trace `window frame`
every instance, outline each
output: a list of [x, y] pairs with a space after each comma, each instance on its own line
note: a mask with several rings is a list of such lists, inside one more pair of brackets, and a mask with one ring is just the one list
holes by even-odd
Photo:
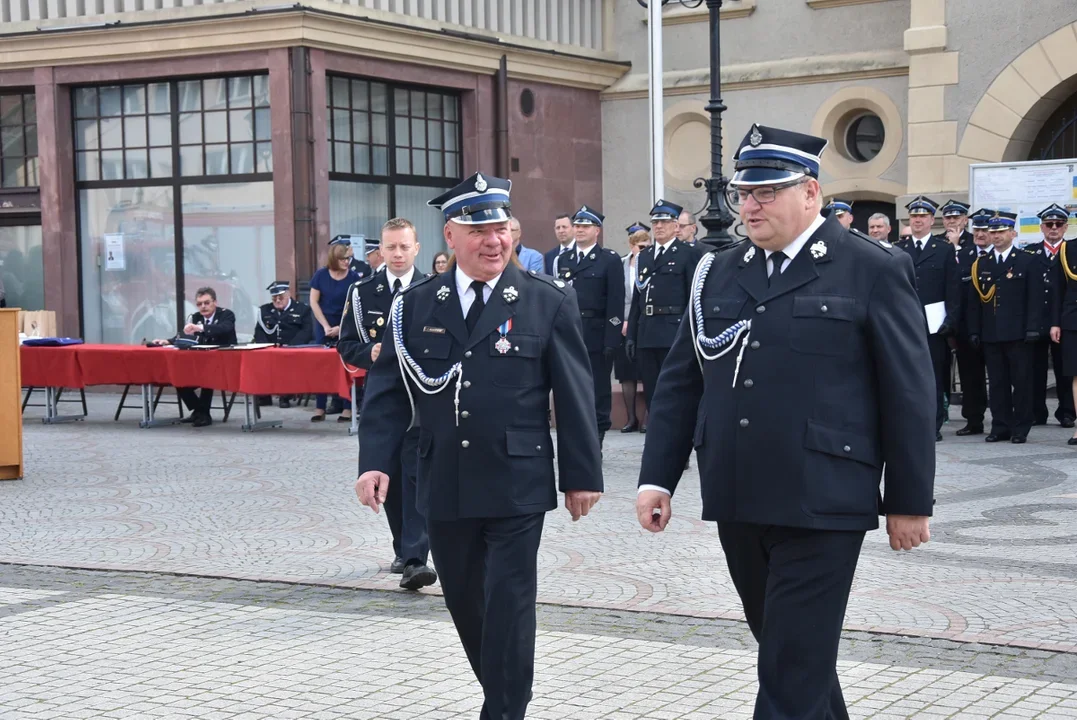
[[[270, 92], [269, 105], [261, 108], [255, 104], [253, 82], [256, 76], [266, 77], [268, 93], [268, 69], [217, 74], [213, 73], [175, 77], [146, 78], [104, 83], [82, 83], [69, 86], [71, 109], [70, 127], [72, 150], [69, 167], [75, 179], [74, 186], [76, 198], [76, 234], [79, 257], [77, 271], [80, 332], [85, 336], [85, 314], [83, 304], [82, 212], [79, 204], [82, 190], [134, 187], [171, 187], [173, 191], [173, 212], [176, 306], [176, 326], [182, 328], [184, 321], [185, 271], [183, 253], [184, 226], [183, 221], [183, 187], [190, 185], [233, 184], [256, 182], [273, 182], [273, 172], [236, 173], [205, 175], [205, 108], [197, 110], [201, 116], [202, 138], [198, 146], [202, 148], [202, 175], [182, 175], [180, 162], [181, 148], [195, 145], [180, 146], [180, 84], [193, 81], [222, 80], [227, 84], [233, 78], [248, 77], [252, 79], [251, 96], [251, 110], [266, 109], [271, 111], [273, 99]], [[80, 118], [76, 112], [76, 93], [80, 90], [90, 88], [120, 87], [122, 100], [122, 89], [131, 86], [148, 87], [155, 84], [169, 85], [172, 174], [167, 177], [128, 178], [105, 180], [79, 180], [78, 175], [77, 122], [92, 118]], [[233, 144], [230, 135], [230, 107], [226, 99], [224, 110], [228, 124], [229, 171], [231, 169], [231, 148]], [[149, 163], [149, 97], [146, 106], [147, 141], [146, 150]], [[265, 141], [272, 147], [272, 114], [270, 111], [270, 139]], [[96, 119], [100, 122], [100, 98], [98, 94]], [[126, 141], [126, 128], [121, 121], [122, 142]], [[127, 147], [123, 146], [125, 169]], [[259, 141], [251, 139], [256, 151]], [[99, 158], [99, 177], [103, 161]], [[128, 117], [121, 112], [120, 119]], [[100, 124], [97, 132], [100, 140]]]
[[[18, 124], [3, 127], [17, 127], [21, 128], [23, 154], [10, 156], [4, 155], [2, 139], [0, 139], [0, 191], [6, 193], [11, 192], [18, 193], [38, 190], [40, 186], [40, 146], [37, 147], [38, 152], [32, 155], [28, 153], [27, 138], [29, 134], [28, 129], [32, 127], [36, 137], [39, 124], [37, 114], [36, 92], [34, 88], [12, 87], [14, 88], [0, 88], [0, 97], [20, 97], [20, 120]], [[10, 159], [22, 159], [25, 174], [28, 161], [33, 160], [35, 180], [35, 184], [28, 184], [7, 186], [3, 186], [3, 162]], [[34, 105], [34, 120], [31, 124], [27, 122], [26, 111], [26, 97], [32, 98]]]

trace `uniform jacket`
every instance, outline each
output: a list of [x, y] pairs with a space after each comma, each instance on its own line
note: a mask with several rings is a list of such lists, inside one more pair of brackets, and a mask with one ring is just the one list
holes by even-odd
[[[1043, 323], [1045, 328], [1049, 327], [1052, 312], [1051, 301], [1056, 272], [1055, 267], [1059, 262], [1059, 254], [1051, 255], [1044, 249], [1044, 243], [1040, 241], [1025, 246], [1022, 251], [1031, 255], [1038, 261], [1043, 273], [1043, 310], [1044, 314]], [[1046, 333], [1042, 339], [1047, 339]]]
[[364, 261], [354, 258], [353, 258], [350, 264], [350, 268], [357, 273], [360, 279], [366, 278], [372, 275], [373, 271], [369, 264]]
[[[544, 256], [545, 271], [547, 275], [556, 276], [556, 273], [554, 269], [554, 260], [558, 257], [562, 250], [562, 247], [558, 242], [553, 248], [545, 253]], [[575, 242], [573, 239], [566, 248], [568, 250], [575, 250]]]
[[[368, 374], [359, 429], [359, 472], [388, 471], [413, 415], [407, 387], [411, 389], [419, 432], [418, 507], [429, 520], [504, 517], [548, 511], [557, 506], [552, 443], [548, 417], [551, 389], [556, 407], [560, 491], [603, 489], [593, 385], [574, 291], [554, 279], [522, 271], [511, 264], [504, 271], [485, 306], [473, 333], [467, 333], [453, 271], [414, 283], [402, 292], [402, 339], [412, 358], [431, 379], [443, 375], [459, 361], [463, 370], [457, 419], [454, 401], [455, 379], [439, 394], [426, 394], [402, 376], [396, 342], [386, 342]], [[511, 320], [506, 351], [499, 350], [500, 326]]]
[[199, 345], [234, 345], [238, 343], [235, 328], [236, 317], [232, 311], [218, 306], [212, 318], [208, 324], [200, 313], [195, 312], [188, 319], [188, 323], [203, 324], [204, 328], [203, 332], [192, 335], [178, 334], [178, 336], [196, 340]]
[[962, 247], [957, 254], [957, 267], [958, 271], [956, 276], [958, 287], [956, 304], [956, 315], [953, 319], [953, 328], [957, 334], [963, 338], [967, 338], [969, 334], [968, 329], [968, 311], [971, 288], [971, 275], [972, 265], [979, 256], [979, 248], [974, 245], [970, 247]]
[[[655, 260], [658, 244], [640, 251], [638, 258], [638, 278], [630, 312], [627, 338], [634, 341], [639, 348], [668, 348], [672, 346], [689, 298], [692, 279], [695, 269], [702, 254], [701, 250], [675, 239], [669, 246], [656, 267]], [[646, 284], [643, 290], [638, 286]]]
[[918, 259], [915, 256], [915, 245], [911, 237], [900, 241], [894, 245], [906, 251], [913, 259], [915, 268], [915, 287], [922, 306], [932, 305], [938, 302], [945, 302], [947, 317], [944, 323], [952, 328], [960, 321], [960, 279], [953, 245], [944, 236], [934, 235], [929, 237]]
[[[388, 328], [389, 312], [394, 295], [385, 268], [353, 284], [349, 290], [341, 322], [341, 329], [337, 348], [344, 362], [367, 370], [371, 367], [370, 352], [374, 345], [382, 341]], [[416, 269], [411, 283], [420, 282], [425, 276]], [[357, 320], [361, 322], [368, 339], [364, 341], [358, 329]], [[451, 271], [444, 274], [454, 276]]]
[[[1054, 264], [1052, 273], [1050, 326], [1073, 331], [1077, 331], [1077, 278], [1077, 240], [1066, 240], [1058, 252], [1059, 258]], [[1066, 266], [1062, 264], [1063, 248], [1065, 252]], [[1065, 272], [1068, 266], [1069, 273]]]
[[305, 345], [313, 342], [313, 314], [310, 306], [292, 299], [289, 305], [283, 312], [276, 309], [272, 303], [266, 303], [259, 307], [260, 322], [256, 324], [254, 332], [254, 343], [276, 343], [282, 345]]
[[[706, 335], [713, 338], [743, 318], [753, 322], [734, 385], [733, 380], [741, 343], [717, 360], [698, 363], [688, 321], [683, 324], [661, 371], [650, 411], [640, 481], [674, 491], [693, 446], [697, 450], [704, 520], [839, 530], [864, 530], [878, 527], [878, 514], [931, 515], [933, 506], [935, 385], [922, 310], [915, 292], [913, 266], [905, 253], [845, 229], [831, 216], [821, 225], [770, 288], [764, 252], [747, 243], [716, 254], [700, 296]], [[880, 481], [885, 471], [885, 495], [880, 495]]]
[[614, 349], [620, 346], [622, 339], [621, 331], [624, 306], [624, 267], [615, 251], [602, 248], [596, 244], [581, 259], [577, 253], [563, 256], [559, 266], [559, 277], [575, 290], [582, 320], [585, 343], [589, 353], [601, 353], [605, 348]]
[[970, 287], [968, 325], [970, 335], [978, 335], [984, 343], [995, 343], [1025, 341], [1027, 333], [1034, 332], [1044, 336], [1043, 287], [1042, 267], [1036, 258], [1014, 246], [1001, 266], [997, 263], [993, 252], [977, 261], [974, 271], [981, 292], [988, 294], [994, 289], [994, 296], [987, 302], [982, 301], [975, 286]]

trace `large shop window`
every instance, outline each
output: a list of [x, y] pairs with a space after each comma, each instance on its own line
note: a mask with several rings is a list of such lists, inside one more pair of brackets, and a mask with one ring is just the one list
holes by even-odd
[[330, 185], [330, 231], [333, 236], [340, 234], [362, 235], [376, 243], [383, 223], [391, 217], [406, 217], [416, 225], [421, 248], [416, 267], [429, 273], [435, 253], [445, 249], [442, 213], [425, 205], [428, 200], [460, 182], [462, 170], [460, 109], [457, 95], [331, 75], [328, 79], [328, 122]]
[[199, 286], [215, 287], [220, 305], [236, 312], [239, 340], [252, 338], [259, 301], [275, 275], [275, 255], [268, 77], [240, 76], [74, 89], [76, 172], [79, 194], [83, 333], [89, 342], [134, 343], [154, 337], [170, 337], [195, 308], [191, 295]]

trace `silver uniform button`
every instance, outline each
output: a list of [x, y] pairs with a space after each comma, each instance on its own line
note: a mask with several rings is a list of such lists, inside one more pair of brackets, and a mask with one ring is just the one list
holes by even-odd
[[739, 422], [740, 427], [744, 428], [749, 426], [750, 422], [748, 418], [742, 418]]
[[465, 449], [469, 447], [469, 441], [465, 440], [464, 439], [461, 443], [461, 447]]
[[469, 416], [469, 412], [465, 410], [461, 412], [461, 416], [465, 419], [467, 419]]
[[762, 314], [760, 313], [764, 313], [766, 309], [764, 305], [761, 305], [756, 308], [756, 312]]
[[542, 446], [541, 445], [537, 445], [535, 449], [538, 451], [540, 451], [542, 450]]
[[755, 350], [759, 349], [760, 345], [760, 341], [752, 341], [750, 345], [751, 349]]
[[467, 358], [471, 358], [472, 356], [472, 351], [467, 351], [464, 353], [464, 357]]
[[471, 385], [470, 381], [464, 381], [462, 384], [464, 388], [469, 388]]
[[844, 452], [848, 453], [852, 450], [851, 446], [847, 445], [845, 445], [843, 449], [845, 451]]
[[752, 388], [754, 385], [754, 381], [751, 379], [746, 379], [743, 384], [745, 388]]
[[824, 313], [828, 312], [828, 308], [825, 304], [821, 306], [821, 311]]

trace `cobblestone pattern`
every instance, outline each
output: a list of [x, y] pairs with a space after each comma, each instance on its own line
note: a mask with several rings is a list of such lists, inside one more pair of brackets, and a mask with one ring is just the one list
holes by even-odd
[[[0, 691], [0, 717], [11, 720], [61, 718], [201, 718], [243, 720], [288, 718], [378, 720], [474, 718], [482, 697], [438, 597], [238, 581], [0, 566], [0, 596], [24, 600], [0, 606], [0, 665], [5, 669]], [[535, 691], [528, 717], [545, 720], [699, 720], [750, 718], [755, 691], [754, 652], [740, 646], [744, 625], [681, 617], [547, 606], [540, 614]], [[925, 641], [907, 652], [908, 665], [859, 660], [861, 638], [854, 633], [843, 648], [839, 671], [852, 718], [1072, 718], [1077, 715], [1077, 685], [1033, 676], [1029, 669], [1040, 655], [1071, 662], [1073, 655], [993, 648], [1004, 663], [982, 673], [966, 648], [949, 648], [944, 641]], [[696, 629], [716, 626], [723, 630], [705, 638]]]
[[[360, 507], [353, 494], [356, 444], [338, 425], [308, 423], [308, 411], [267, 409], [266, 416], [284, 418], [285, 429], [251, 434], [240, 433], [237, 420], [198, 430], [186, 426], [139, 431], [134, 420], [111, 423], [115, 398], [91, 396], [91, 420], [53, 427], [25, 421], [27, 480], [0, 484], [0, 562], [134, 570], [383, 589], [396, 588], [396, 578], [385, 574], [392, 555], [385, 520]], [[933, 542], [918, 552], [898, 554], [890, 552], [883, 532], [868, 535], [847, 614], [847, 629], [1061, 651], [1077, 651], [1077, 453], [1064, 446], [1069, 432], [1056, 427], [1035, 428], [1026, 446], [985, 445], [980, 438], [959, 439], [951, 434], [960, 421], [948, 425], [938, 449], [937, 504]], [[655, 536], [638, 529], [634, 514], [635, 487], [644, 435], [608, 435], [605, 466], [607, 493], [591, 516], [573, 524], [562, 509], [548, 517], [540, 560], [540, 598], [547, 603], [726, 619], [742, 617], [713, 525], [699, 521], [700, 502], [694, 462], [674, 500], [674, 519], [665, 533]]]

